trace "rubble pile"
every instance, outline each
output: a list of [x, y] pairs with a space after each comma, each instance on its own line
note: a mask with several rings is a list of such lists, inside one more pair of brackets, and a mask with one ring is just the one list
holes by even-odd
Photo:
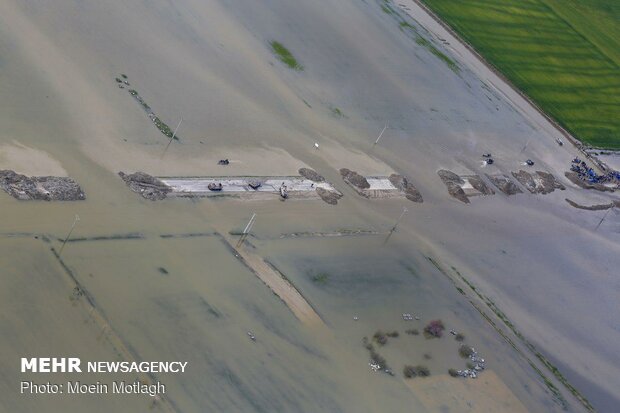
[[401, 175], [393, 174], [389, 176], [390, 182], [397, 188], [405, 193], [406, 198], [414, 202], [422, 203], [423, 199], [421, 194], [413, 184], [409, 182], [407, 178]]
[[537, 171], [533, 174], [523, 170], [519, 170], [518, 172], [512, 172], [512, 175], [530, 192], [534, 194], [547, 194], [552, 192], [556, 189], [565, 190], [564, 185], [557, 181], [553, 175], [549, 173], [541, 171]]
[[317, 182], [324, 182], [325, 178], [312, 169], [306, 168], [301, 168], [297, 171], [301, 176], [312, 181]]
[[342, 168], [339, 172], [345, 181], [350, 184], [360, 189], [366, 189], [370, 188], [370, 184], [364, 176], [360, 175], [356, 172], [350, 170], [346, 168]]
[[466, 182], [456, 174], [450, 171], [446, 170], [439, 170], [438, 174], [446, 186], [450, 195], [455, 198], [465, 203], [470, 203], [469, 199], [461, 186]]
[[471, 175], [473, 176], [468, 176], [468, 180], [472, 187], [483, 195], [494, 195], [495, 191], [484, 182], [482, 178], [478, 175]]
[[43, 176], [41, 177], [30, 177], [19, 174], [11, 170], [0, 170], [0, 187], [6, 192], [15, 198], [21, 200], [71, 201], [82, 200], [86, 198], [84, 193], [80, 187], [73, 179], [66, 177]]
[[508, 177], [502, 174], [498, 175], [487, 175], [488, 179], [502, 192], [507, 195], [514, 195], [522, 192], [520, 188]]
[[330, 191], [325, 189], [321, 187], [317, 187], [316, 192], [323, 201], [331, 205], [335, 205], [337, 204], [339, 199], [343, 196], [341, 193], [334, 191]]
[[138, 172], [131, 174], [126, 174], [121, 171], [118, 174], [132, 191], [137, 193], [146, 199], [154, 201], [164, 199], [171, 190], [172, 189], [157, 178], [142, 172]]

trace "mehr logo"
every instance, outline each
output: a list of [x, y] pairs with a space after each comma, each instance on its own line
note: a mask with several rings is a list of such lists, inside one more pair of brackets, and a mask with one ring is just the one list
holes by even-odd
[[53, 358], [48, 357], [44, 358], [21, 358], [21, 373], [29, 372], [50, 373], [63, 372], [61, 373], [70, 372], [81, 372], [80, 365], [81, 362], [79, 358]]

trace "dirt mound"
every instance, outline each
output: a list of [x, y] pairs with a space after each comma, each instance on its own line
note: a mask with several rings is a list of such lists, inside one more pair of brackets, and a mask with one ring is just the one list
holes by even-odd
[[512, 174], [515, 178], [519, 182], [531, 193], [535, 193], [539, 192], [535, 181], [533, 176], [529, 172], [522, 170], [517, 171], [519, 172], [512, 172]]
[[407, 178], [401, 175], [396, 174], [392, 174], [389, 178], [390, 182], [397, 188], [405, 193], [406, 198], [414, 202], [422, 203], [423, 199], [421, 194], [414, 185], [409, 182]]
[[479, 175], [473, 175], [468, 177], [468, 180], [472, 187], [478, 191], [483, 195], [494, 195], [495, 191], [487, 185]]
[[356, 172], [350, 170], [346, 168], [341, 168], [340, 172], [344, 180], [356, 187], [360, 189], [366, 189], [370, 188], [370, 185], [364, 176], [360, 175]]
[[443, 170], [443, 169], [438, 171], [438, 174], [440, 177], [444, 182], [445, 183], [449, 182], [453, 182], [459, 185], [462, 185], [466, 182], [456, 174], [455, 173], [448, 170]]
[[556, 189], [563, 190], [567, 189], [550, 173], [545, 172], [541, 171], [536, 171], [542, 182], [544, 193], [549, 193], [554, 191]]
[[44, 177], [28, 177], [17, 173], [11, 170], [2, 170], [0, 173], [0, 187], [16, 199], [25, 200], [67, 201], [84, 200], [85, 194], [77, 183], [70, 178], [64, 177], [42, 176]]
[[330, 191], [320, 187], [317, 187], [316, 190], [317, 194], [321, 197], [322, 200], [331, 205], [335, 205], [337, 204], [339, 199], [342, 198], [342, 194], [339, 193], [334, 191]]
[[311, 180], [315, 182], [324, 182], [325, 178], [312, 169], [306, 168], [301, 168], [297, 171], [301, 176], [307, 179]]
[[514, 195], [522, 192], [522, 190], [508, 177], [504, 175], [487, 175], [488, 179], [502, 192], [507, 195]]
[[138, 172], [128, 175], [121, 171], [118, 174], [132, 191], [137, 193], [146, 199], [152, 200], [152, 201], [164, 199], [171, 190], [172, 189], [157, 178], [142, 172]]
[[519, 170], [518, 172], [512, 172], [512, 174], [521, 184], [525, 186], [528, 191], [535, 194], [547, 194], [552, 192], [556, 189], [564, 190], [565, 188], [562, 184], [558, 182], [552, 174], [541, 171], [537, 171], [533, 174], [523, 170]]
[[438, 174], [446, 186], [450, 195], [455, 198], [465, 203], [471, 203], [461, 186], [466, 182], [456, 174], [450, 171], [446, 170], [439, 170]]

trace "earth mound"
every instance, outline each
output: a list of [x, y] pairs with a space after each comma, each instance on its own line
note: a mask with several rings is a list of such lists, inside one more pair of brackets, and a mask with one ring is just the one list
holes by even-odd
[[121, 171], [118, 174], [132, 191], [137, 193], [146, 199], [154, 201], [165, 199], [168, 193], [171, 192], [171, 188], [169, 187], [157, 178], [142, 172], [138, 172], [128, 175]]
[[0, 170], [0, 187], [16, 199], [23, 200], [69, 201], [84, 200], [86, 197], [80, 186], [72, 179], [67, 177], [56, 177], [52, 176], [30, 177], [19, 174], [11, 170]]

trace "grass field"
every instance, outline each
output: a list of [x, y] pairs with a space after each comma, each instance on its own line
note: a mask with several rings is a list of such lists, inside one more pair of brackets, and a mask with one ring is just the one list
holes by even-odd
[[584, 142], [597, 147], [620, 149], [620, 0], [422, 0], [518, 87], [528, 95], [544, 110], [575, 136]]

